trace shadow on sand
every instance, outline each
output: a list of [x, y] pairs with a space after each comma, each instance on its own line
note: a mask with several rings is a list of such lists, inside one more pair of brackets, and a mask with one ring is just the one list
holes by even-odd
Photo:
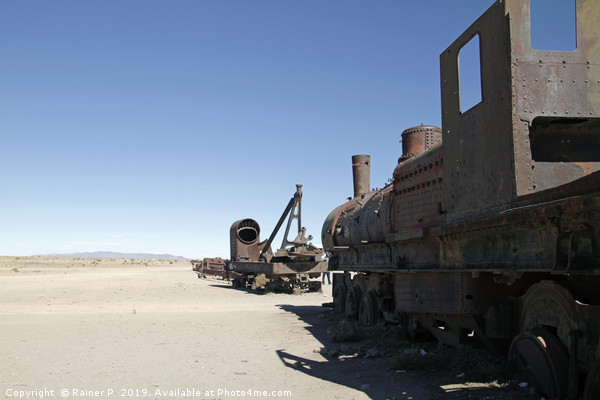
[[[315, 355], [315, 359], [326, 358], [321, 362], [291, 354], [283, 350], [276, 350], [278, 355], [284, 365], [288, 367], [314, 377], [332, 382], [364, 392], [370, 399], [390, 399], [394, 398], [399, 400], [420, 399], [433, 399], [431, 387], [414, 376], [405, 372], [390, 371], [389, 357], [373, 358], [363, 358], [353, 355], [333, 357]], [[327, 333], [327, 329], [337, 323], [331, 316], [330, 310], [326, 308], [317, 306], [306, 306], [278, 305], [282, 310], [295, 314], [307, 325], [306, 329], [327, 349], [336, 350], [344, 347], [348, 349], [347, 353], [351, 353], [361, 347], [369, 346], [369, 342], [365, 341], [345, 343], [337, 343], [332, 340]]]
[[[365, 353], [377, 347], [377, 342], [367, 339], [355, 342], [335, 343], [327, 333], [328, 328], [334, 327], [341, 318], [333, 315], [330, 309], [318, 306], [298, 306], [281, 304], [277, 306], [283, 310], [294, 314], [307, 325], [306, 329], [317, 339], [326, 350], [323, 356], [317, 354], [311, 359], [292, 354], [284, 350], [276, 350], [277, 355], [285, 366], [314, 377], [339, 384], [363, 392], [371, 399], [421, 400], [444, 399], [477, 399], [482, 398], [502, 400], [507, 399], [522, 398], [523, 392], [515, 392], [508, 388], [493, 388], [483, 384], [467, 384], [464, 379], [448, 371], [396, 371], [391, 369], [391, 355], [379, 353], [377, 357], [365, 357]], [[331, 350], [343, 355], [330, 357], [327, 352]], [[400, 350], [401, 344], [399, 339], [398, 350]]]

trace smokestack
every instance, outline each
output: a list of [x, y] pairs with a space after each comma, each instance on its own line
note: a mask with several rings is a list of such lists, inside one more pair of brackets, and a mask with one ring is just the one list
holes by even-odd
[[353, 155], [352, 158], [353, 173], [354, 193], [354, 197], [355, 197], [369, 193], [370, 189], [370, 155]]

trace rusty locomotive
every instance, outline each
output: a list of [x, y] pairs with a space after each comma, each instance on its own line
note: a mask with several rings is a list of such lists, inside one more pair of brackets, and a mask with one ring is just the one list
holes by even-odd
[[[403, 153], [386, 188], [370, 191], [369, 174], [370, 156], [353, 156], [354, 197], [331, 212], [322, 228], [322, 242], [329, 258], [329, 270], [342, 272], [333, 273], [333, 308], [368, 325], [382, 320], [399, 323], [410, 338], [424, 332], [453, 347], [468, 342], [506, 351], [509, 366], [526, 377], [543, 397], [561, 399], [582, 397], [587, 400], [600, 398], [600, 23], [600, 0], [579, 0], [575, 1], [577, 48], [573, 51], [553, 51], [532, 49], [529, 0], [498, 0], [440, 55], [442, 128], [424, 125], [408, 129], [402, 133]], [[466, 111], [461, 106], [459, 53], [475, 36], [479, 40], [481, 101]]]
[[[248, 218], [234, 222], [230, 229], [230, 239], [231, 259], [226, 262], [227, 274], [233, 278], [232, 283], [233, 287], [238, 288], [257, 287], [258, 281], [267, 280], [260, 285], [267, 291], [277, 291], [292, 292], [296, 289], [302, 291], [321, 291], [321, 282], [315, 279], [327, 270], [327, 262], [322, 260], [324, 250], [311, 244], [312, 236], [306, 236], [306, 228], [302, 226], [301, 215], [302, 185], [296, 184], [296, 191], [286, 207], [269, 238], [265, 241], [260, 241], [260, 226], [255, 220]], [[281, 246], [273, 253], [271, 245], [286, 219], [288, 219]], [[297, 235], [294, 239], [290, 239], [290, 231], [295, 221], [297, 228]]]

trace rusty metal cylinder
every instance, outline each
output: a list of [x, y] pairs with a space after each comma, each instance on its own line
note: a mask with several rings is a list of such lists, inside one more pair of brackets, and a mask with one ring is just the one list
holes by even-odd
[[370, 155], [353, 155], [352, 158], [353, 173], [354, 193], [354, 197], [355, 197], [369, 193], [370, 189]]
[[233, 261], [250, 260], [258, 260], [259, 254], [259, 242], [260, 228], [258, 224], [255, 220], [247, 218], [248, 219], [239, 220], [233, 223], [230, 229], [230, 244], [231, 260]]
[[426, 125], [422, 125], [406, 129], [402, 134], [402, 156], [399, 161], [400, 162], [413, 156], [423, 152], [438, 143], [442, 142], [442, 130], [438, 127]]

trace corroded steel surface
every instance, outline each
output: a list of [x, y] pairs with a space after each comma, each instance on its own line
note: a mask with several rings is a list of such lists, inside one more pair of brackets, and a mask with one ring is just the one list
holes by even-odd
[[353, 178], [354, 196], [355, 197], [366, 194], [370, 191], [370, 155], [353, 155], [352, 158]]
[[215, 258], [205, 258], [196, 264], [198, 266], [194, 269], [199, 272], [200, 275], [209, 276], [218, 276], [226, 279], [226, 269], [225, 271], [226, 260], [219, 257]]
[[317, 278], [320, 274], [327, 271], [327, 262], [319, 261], [305, 261], [271, 262], [244, 262], [239, 261], [229, 263], [229, 270], [235, 272], [243, 274], [243, 273], [264, 274], [268, 277], [287, 275], [304, 274], [310, 274]]
[[243, 260], [258, 260], [260, 252], [259, 246], [260, 236], [260, 228], [257, 222], [251, 219], [242, 219], [233, 223], [230, 229], [230, 239], [231, 259], [232, 261]]

